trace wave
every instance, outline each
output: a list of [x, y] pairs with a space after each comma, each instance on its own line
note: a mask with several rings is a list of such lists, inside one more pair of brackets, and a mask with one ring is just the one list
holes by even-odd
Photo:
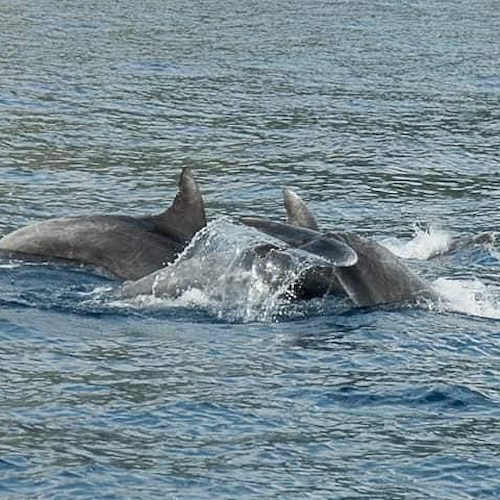
[[400, 391], [383, 393], [361, 390], [351, 385], [347, 385], [334, 392], [330, 393], [319, 401], [319, 406], [327, 406], [334, 404], [345, 406], [363, 407], [376, 406], [409, 406], [413, 408], [417, 406], [428, 406], [437, 407], [448, 410], [466, 410], [484, 407], [495, 406], [495, 402], [479, 391], [463, 385], [455, 384], [438, 383], [427, 386], [417, 386]]

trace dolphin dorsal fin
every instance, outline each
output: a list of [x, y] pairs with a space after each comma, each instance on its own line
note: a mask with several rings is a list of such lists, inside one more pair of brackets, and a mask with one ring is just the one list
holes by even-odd
[[155, 217], [155, 221], [159, 230], [163, 235], [181, 242], [189, 241], [197, 231], [206, 226], [206, 217], [203, 199], [200, 191], [190, 169], [186, 167], [182, 169], [179, 179], [178, 186], [178, 192], [171, 206], [161, 214]]
[[285, 188], [283, 192], [284, 196], [284, 200], [288, 223], [292, 225], [308, 228], [309, 229], [318, 230], [319, 226], [316, 219], [304, 201], [292, 189]]

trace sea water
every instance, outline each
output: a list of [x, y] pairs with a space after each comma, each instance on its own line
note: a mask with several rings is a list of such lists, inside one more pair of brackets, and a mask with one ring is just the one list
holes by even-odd
[[[224, 269], [208, 286], [189, 289], [176, 298], [146, 296], [127, 301], [115, 299], [120, 283], [82, 268], [0, 261], [0, 497], [5, 498], [412, 498], [468, 499], [500, 497], [500, 326], [499, 249], [496, 243], [453, 245], [485, 231], [496, 232], [500, 225], [500, 14], [495, 1], [367, 1], [235, 2], [195, 1], [1, 1], [0, 9], [0, 235], [47, 217], [96, 213], [157, 214], [171, 204], [181, 167], [192, 167], [204, 195], [210, 225], [197, 250]], [[242, 247], [256, 236], [237, 222], [242, 215], [284, 219], [282, 188], [292, 187], [306, 200], [324, 230], [349, 230], [375, 239], [402, 257], [442, 295], [441, 303], [358, 309], [344, 299], [334, 297], [294, 303], [240, 265]]]

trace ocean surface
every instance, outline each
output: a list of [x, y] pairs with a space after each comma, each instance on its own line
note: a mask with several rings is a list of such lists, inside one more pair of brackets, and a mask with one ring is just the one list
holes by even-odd
[[[64, 215], [158, 213], [171, 204], [181, 168], [191, 167], [204, 195], [209, 223], [201, 251], [220, 257], [221, 276], [202, 289], [190, 290], [176, 299], [118, 300], [114, 292], [121, 284], [82, 267], [0, 260], [0, 498], [87, 498], [280, 498], [453, 499], [500, 498], [500, 242], [471, 243], [476, 234], [500, 231], [500, 4], [495, 0], [331, 1], [99, 0], [0, 0], [0, 236], [31, 222]], [[237, 221], [247, 214], [283, 220], [282, 188], [293, 187], [308, 203], [324, 230], [350, 230], [386, 245], [429, 281], [444, 299], [437, 304], [359, 308], [335, 297], [295, 303], [279, 297], [234, 264], [234, 254], [256, 235]]]

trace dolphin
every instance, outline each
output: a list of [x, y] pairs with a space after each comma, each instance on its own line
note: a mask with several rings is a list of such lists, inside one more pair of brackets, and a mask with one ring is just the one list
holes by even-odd
[[[319, 225], [315, 217], [300, 196], [291, 189], [285, 188], [283, 192], [284, 196], [284, 201], [287, 217], [287, 222], [290, 224], [319, 231]], [[479, 246], [489, 247], [495, 244], [499, 238], [497, 232], [491, 231], [486, 231], [470, 236], [454, 236], [451, 240], [447, 248], [438, 250], [428, 257], [429, 260], [451, 255], [458, 251], [468, 247]]]
[[[124, 283], [115, 295], [119, 298], [129, 299], [141, 295], [175, 298], [190, 289], [203, 289], [216, 283], [219, 277], [227, 271], [225, 262], [217, 255], [199, 255], [195, 252], [172, 265], [159, 269], [140, 279]], [[268, 243], [261, 243], [245, 249], [239, 259], [240, 270], [251, 270], [261, 277], [265, 283], [277, 289], [297, 267], [296, 258], [279, 246]], [[335, 288], [335, 278], [331, 272], [331, 266], [325, 265], [320, 268], [316, 267], [307, 269], [301, 276], [299, 281], [292, 283], [291, 288], [285, 292], [290, 299], [308, 299], [323, 295]], [[284, 189], [284, 203], [289, 223], [304, 228], [307, 235], [307, 228], [318, 229], [318, 224], [314, 216], [302, 199], [292, 190]], [[339, 244], [335, 249], [336, 254], [328, 253], [332, 248], [323, 248], [326, 255], [337, 263], [351, 259], [351, 264], [356, 257], [350, 247]], [[271, 277], [269, 269], [274, 269], [275, 275]], [[283, 239], [294, 236], [283, 234]], [[300, 238], [299, 233], [292, 241]]]
[[54, 218], [32, 224], [14, 231], [0, 239], [0, 257], [20, 259], [30, 261], [54, 260], [58, 262], [88, 265], [103, 271], [113, 277], [125, 280], [137, 280], [173, 261], [195, 234], [206, 225], [205, 209], [200, 191], [190, 169], [184, 168], [181, 173], [178, 184], [178, 192], [171, 206], [158, 215], [137, 217], [118, 215], [97, 215]]
[[243, 223], [280, 240], [291, 246], [322, 257], [325, 261], [324, 265], [313, 266], [301, 277], [297, 286], [305, 296], [314, 296], [332, 292], [344, 292], [356, 306], [372, 306], [384, 304], [406, 302], [417, 302], [423, 300], [437, 300], [438, 296], [429, 283], [420, 277], [413, 271], [398, 257], [389, 250], [376, 242], [362, 237], [350, 232], [334, 232], [322, 233], [317, 230], [318, 225], [314, 217], [301, 198], [291, 190], [284, 190], [288, 222], [293, 224], [252, 217], [245, 217], [241, 219]]

